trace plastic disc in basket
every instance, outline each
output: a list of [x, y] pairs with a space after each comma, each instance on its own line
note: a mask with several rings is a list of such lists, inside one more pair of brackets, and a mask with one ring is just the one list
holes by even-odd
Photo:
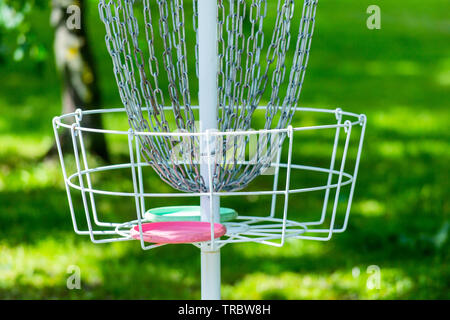
[[[158, 222], [142, 224], [143, 238], [146, 242], [162, 244], [179, 243], [185, 243], [202, 242], [211, 240], [211, 224], [207, 222], [201, 222], [185, 221], [183, 222]], [[219, 238], [226, 233], [226, 228], [224, 225], [216, 223], [214, 227], [215, 238]], [[135, 239], [139, 240], [140, 238], [139, 226], [138, 225], [131, 228], [131, 236]]]
[[[151, 209], [147, 211], [145, 215], [145, 219], [152, 222], [184, 221], [200, 221], [201, 214], [201, 210], [200, 206], [173, 206], [169, 207], [164, 207]], [[225, 222], [233, 220], [238, 216], [237, 212], [235, 210], [227, 208], [220, 208], [220, 222]]]

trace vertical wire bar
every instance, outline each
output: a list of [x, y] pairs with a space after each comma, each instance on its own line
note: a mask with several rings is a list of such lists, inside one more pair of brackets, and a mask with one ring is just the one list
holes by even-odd
[[353, 181], [351, 187], [346, 213], [345, 219], [343, 225], [344, 226], [340, 229], [335, 230], [335, 232], [342, 232], [346, 230], [347, 228], [350, 211], [354, 194], [357, 177], [359, 168], [362, 151], [365, 133], [366, 127], [367, 119], [365, 115], [362, 115], [361, 118], [362, 125], [361, 134], [356, 161], [355, 166], [353, 177]]
[[209, 198], [210, 220], [209, 220], [211, 227], [211, 250], [215, 252], [215, 217], [216, 219], [214, 212], [214, 200], [213, 196], [214, 196], [213, 173], [212, 163], [211, 158], [212, 158], [211, 151], [211, 131], [207, 129], [206, 133], [207, 145], [207, 152], [208, 156], [207, 161], [209, 170], [208, 171], [209, 196]]
[[287, 168], [286, 179], [286, 183], [284, 209], [283, 217], [282, 232], [281, 246], [283, 246], [285, 241], [286, 227], [287, 214], [288, 208], [289, 193], [290, 185], [291, 165], [292, 161], [293, 136], [293, 127], [290, 125], [288, 128], [289, 146]]
[[130, 128], [128, 136], [128, 142], [130, 158], [130, 166], [132, 175], [133, 189], [134, 194], [135, 192], [135, 197], [136, 213], [138, 222], [140, 238], [141, 247], [145, 250], [146, 246], [144, 241], [143, 234], [141, 214], [140, 205], [140, 196], [138, 190], [136, 175], [136, 166], [134, 156], [133, 143], [133, 139], [135, 139], [134, 131]]
[[90, 238], [92, 242], [96, 243], [97, 241], [94, 236], [90, 218], [89, 209], [87, 203], [83, 178], [81, 173], [81, 169], [79, 155], [77, 142], [75, 137], [76, 135], [76, 129], [80, 127], [75, 123], [71, 126], [71, 134], [73, 146], [76, 165], [77, 169], [77, 173], [79, 180], [83, 204], [85, 212], [87, 224], [88, 226]]
[[[283, 142], [281, 141], [279, 146], [278, 149], [277, 159], [275, 172], [273, 186], [272, 190], [277, 192], [279, 179], [280, 166], [282, 147]], [[276, 204], [277, 200], [277, 196], [278, 195], [274, 194], [272, 196], [271, 209], [269, 217], [272, 218], [275, 216]]]
[[[143, 240], [142, 219], [144, 219], [145, 209], [145, 203], [143, 183], [142, 168], [139, 145], [140, 146], [139, 140], [133, 130], [129, 130], [128, 141], [130, 157], [130, 167], [132, 171], [133, 188], [135, 194], [136, 212], [139, 228], [141, 249], [145, 250], [149, 250], [158, 247], [164, 246], [167, 244], [155, 244], [146, 246]], [[136, 154], [137, 164], [135, 163], [133, 146], [132, 142], [133, 138], [136, 142]], [[136, 173], [135, 169], [136, 165], [138, 168], [138, 173], [139, 193], [137, 190]]]
[[327, 182], [327, 187], [324, 199], [322, 210], [321, 217], [319, 221], [304, 223], [307, 225], [321, 225], [325, 221], [326, 213], [328, 207], [328, 203], [330, 192], [330, 186], [332, 182], [334, 166], [335, 166], [336, 155], [339, 143], [339, 139], [342, 119], [342, 114], [340, 109], [337, 109], [336, 112], [337, 121], [337, 125], [334, 142], [331, 160], [330, 169]]
[[139, 191], [140, 195], [141, 215], [142, 219], [145, 219], [146, 206], [145, 205], [145, 198], [143, 195], [145, 191], [144, 190], [143, 180], [142, 165], [140, 149], [140, 142], [138, 138], [135, 139], [136, 143], [136, 154], [138, 169], [138, 175]]
[[82, 231], [78, 229], [78, 227], [74, 210], [71, 192], [70, 189], [68, 182], [67, 174], [64, 159], [60, 140], [59, 138], [57, 121], [58, 119], [56, 116], [53, 120], [53, 126], [56, 143], [57, 148], [60, 162], [62, 170], [65, 187], [69, 205], [70, 212], [74, 230], [75, 232], [76, 233], [81, 235], [85, 233], [85, 231]]
[[[81, 152], [82, 158], [86, 172], [86, 177], [88, 188], [92, 191], [92, 185], [87, 158], [85, 148], [83, 136], [81, 129], [78, 132], [78, 138], [80, 145]], [[95, 224], [99, 226], [110, 227], [114, 227], [119, 224], [103, 222], [99, 221], [96, 208], [95, 199], [93, 192], [89, 191], [89, 196], [91, 204], [93, 218]], [[77, 109], [75, 118], [77, 126], [81, 127], [80, 122], [83, 114], [81, 109]]]
[[345, 123], [347, 136], [344, 149], [339, 176], [337, 185], [335, 199], [333, 207], [333, 211], [331, 219], [329, 233], [327, 239], [326, 237], [327, 240], [331, 239], [333, 232], [335, 219], [338, 205], [340, 192], [342, 181], [343, 174], [345, 169], [345, 166], [350, 139], [352, 130], [352, 125], [351, 123], [348, 119]]

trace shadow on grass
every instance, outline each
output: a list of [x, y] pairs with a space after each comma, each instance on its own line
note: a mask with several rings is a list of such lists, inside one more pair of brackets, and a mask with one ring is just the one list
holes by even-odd
[[0, 192], [0, 203], [2, 203], [2, 208], [0, 218], [0, 232], [2, 235], [2, 240], [12, 246], [22, 244], [31, 244], [37, 240], [48, 237], [54, 237], [72, 232], [70, 217], [68, 213], [67, 199], [65, 191], [55, 188], [47, 188], [29, 191], [11, 192]]

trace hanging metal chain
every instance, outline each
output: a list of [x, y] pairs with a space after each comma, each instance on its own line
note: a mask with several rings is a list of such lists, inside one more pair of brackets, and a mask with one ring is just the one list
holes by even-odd
[[[287, 61], [291, 40], [293, 22], [298, 21], [297, 0], [277, 0], [276, 11], [270, 9], [274, 2], [265, 0], [210, 0], [218, 2], [217, 41], [219, 66], [217, 74], [219, 119], [218, 124], [220, 131], [250, 131], [254, 112], [263, 100], [267, 100], [265, 129], [284, 128], [290, 124], [299, 100], [309, 56], [315, 21], [317, 0], [304, 0], [292, 61]], [[107, 49], [111, 56], [120, 96], [127, 112], [130, 126], [133, 130], [143, 132], [196, 132], [195, 116], [192, 109], [190, 81], [198, 81], [199, 66], [198, 37], [198, 0], [192, 0], [192, 31], [197, 36], [193, 54], [188, 52], [186, 40], [186, 14], [185, 3], [191, 0], [99, 0], [100, 16], [105, 25]], [[270, 164], [283, 143], [285, 134], [248, 135], [215, 137], [216, 164], [213, 177], [213, 187], [215, 191], [230, 191], [244, 188]], [[179, 190], [189, 192], [202, 192], [208, 191], [199, 170], [199, 139], [192, 136], [177, 139], [161, 136], [139, 136], [143, 157], [166, 183]], [[173, 114], [175, 127], [171, 128], [165, 110], [168, 101]], [[195, 57], [196, 77], [190, 76], [188, 71], [191, 57]], [[251, 150], [251, 159], [244, 161], [246, 150]]]

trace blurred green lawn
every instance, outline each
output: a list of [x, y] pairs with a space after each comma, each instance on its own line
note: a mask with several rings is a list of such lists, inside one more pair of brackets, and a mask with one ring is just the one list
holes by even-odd
[[[223, 298], [236, 299], [450, 299], [449, 221], [450, 99], [450, 6], [447, 0], [409, 0], [387, 1], [349, 0], [342, 1], [320, 0], [315, 37], [302, 97], [303, 106], [341, 108], [354, 112], [367, 114], [369, 120], [363, 156], [349, 228], [346, 233], [334, 236], [330, 242], [292, 241], [281, 249], [255, 244], [228, 245], [224, 248], [222, 270]], [[36, 70], [30, 63], [0, 65], [0, 233], [0, 299], [48, 298], [115, 299], [195, 299], [200, 297], [200, 261], [198, 249], [189, 245], [164, 247], [144, 253], [137, 242], [95, 245], [86, 238], [75, 236], [72, 230], [59, 162], [40, 160], [53, 143], [51, 118], [60, 113], [60, 86], [50, 57], [49, 64]], [[89, 28], [98, 63], [105, 106], [121, 106], [106, 53], [94, 1], [89, 12]], [[32, 22], [40, 36], [50, 47], [52, 39], [47, 12], [35, 12]], [[380, 5], [382, 12], [382, 30], [369, 31], [365, 26], [366, 8], [373, 3]], [[82, 272], [82, 291], [66, 289], [67, 267], [78, 264]], [[368, 289], [366, 268], [375, 264], [381, 268], [381, 289]], [[239, 199], [232, 204], [248, 215], [257, 214], [263, 205]], [[108, 141], [116, 159], [127, 153], [113, 141]], [[355, 266], [361, 270], [359, 278], [351, 275]], [[309, 155], [326, 159], [324, 154]]]

